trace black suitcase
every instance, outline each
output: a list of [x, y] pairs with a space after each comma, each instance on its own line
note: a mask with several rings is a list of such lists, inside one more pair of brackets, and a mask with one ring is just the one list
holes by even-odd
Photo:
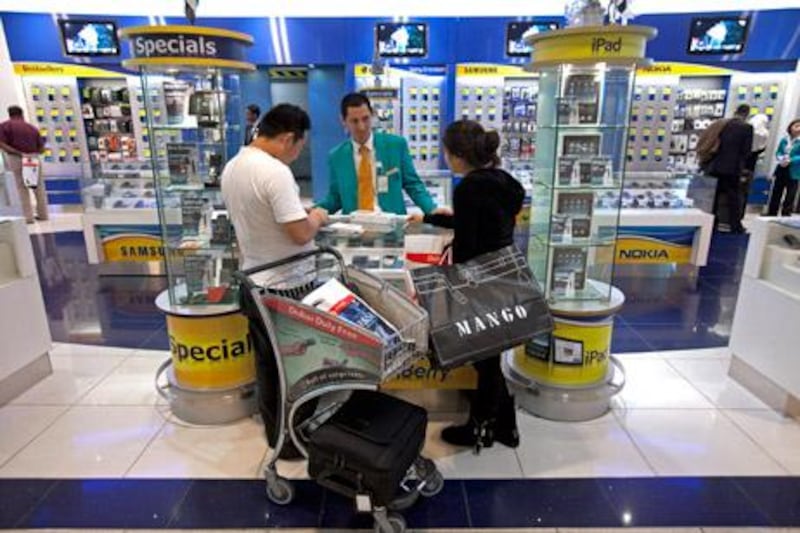
[[310, 477], [331, 490], [350, 497], [359, 494], [369, 494], [374, 506], [388, 506], [399, 493], [399, 487], [410, 467], [419, 456], [424, 444], [427, 422], [427, 412], [422, 408], [383, 393], [359, 390], [354, 392], [348, 401], [327, 421], [312, 433], [308, 445], [308, 470]]

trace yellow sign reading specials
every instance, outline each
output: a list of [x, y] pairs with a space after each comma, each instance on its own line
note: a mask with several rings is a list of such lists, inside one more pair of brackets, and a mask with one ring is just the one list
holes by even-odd
[[164, 247], [162, 239], [156, 236], [137, 234], [116, 234], [102, 239], [102, 249], [105, 262], [142, 262], [159, 261], [163, 259], [164, 255]]
[[464, 390], [477, 388], [477, 373], [470, 365], [448, 370], [433, 368], [427, 358], [421, 357], [399, 375], [393, 379], [381, 385], [382, 390], [421, 390], [425, 389], [454, 390]]
[[692, 256], [692, 246], [668, 243], [660, 240], [646, 237], [633, 237], [621, 236], [617, 239], [616, 254], [616, 264], [690, 264]]
[[248, 320], [239, 313], [231, 313], [223, 316], [189, 317], [167, 314], [167, 327], [176, 382], [182, 387], [197, 389], [222, 389], [231, 388], [250, 383], [255, 380], [255, 366], [253, 341], [248, 331]]
[[600, 62], [620, 64], [649, 64], [649, 60], [645, 58], [645, 50], [647, 41], [655, 37], [657, 33], [655, 28], [640, 26], [583, 26], [545, 32], [531, 36], [525, 40], [533, 47], [532, 58], [532, 68], [541, 68], [569, 63], [576, 64], [591, 64]]
[[117, 78], [125, 76], [118, 72], [77, 64], [67, 64], [47, 62], [16, 62], [13, 64], [15, 74], [22, 76], [58, 76], [81, 77], [104, 78]]

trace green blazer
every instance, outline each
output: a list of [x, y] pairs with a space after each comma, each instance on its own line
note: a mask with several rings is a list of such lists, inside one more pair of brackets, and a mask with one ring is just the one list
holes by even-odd
[[780, 142], [776, 154], [779, 157], [789, 156], [790, 162], [789, 168], [791, 178], [795, 180], [800, 180], [800, 140], [791, 141], [788, 137], [784, 137]]
[[[437, 208], [435, 204], [416, 171], [405, 139], [399, 136], [380, 132], [373, 132], [373, 142], [377, 161], [382, 162], [382, 173], [388, 177], [388, 193], [378, 193], [378, 203], [384, 212], [399, 214], [406, 214], [405, 204], [402, 192], [406, 191], [415, 204], [426, 214]], [[332, 214], [341, 210], [343, 215], [358, 210], [358, 190], [357, 173], [355, 167], [352, 141], [348, 139], [333, 149], [328, 156], [329, 176], [329, 192], [327, 197], [317, 205]]]

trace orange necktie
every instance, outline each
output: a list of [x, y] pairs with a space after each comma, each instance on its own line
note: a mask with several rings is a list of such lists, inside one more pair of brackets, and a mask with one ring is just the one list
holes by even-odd
[[370, 150], [365, 144], [359, 147], [360, 162], [357, 175], [358, 179], [358, 206], [359, 210], [365, 210], [370, 211], [374, 210], [374, 188], [372, 170], [372, 166]]

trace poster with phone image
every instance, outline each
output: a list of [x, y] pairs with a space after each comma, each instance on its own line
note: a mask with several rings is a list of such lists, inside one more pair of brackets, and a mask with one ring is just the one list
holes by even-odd
[[553, 342], [554, 362], [558, 364], [571, 365], [581, 365], [583, 362], [583, 342], [555, 337], [554, 336]]

